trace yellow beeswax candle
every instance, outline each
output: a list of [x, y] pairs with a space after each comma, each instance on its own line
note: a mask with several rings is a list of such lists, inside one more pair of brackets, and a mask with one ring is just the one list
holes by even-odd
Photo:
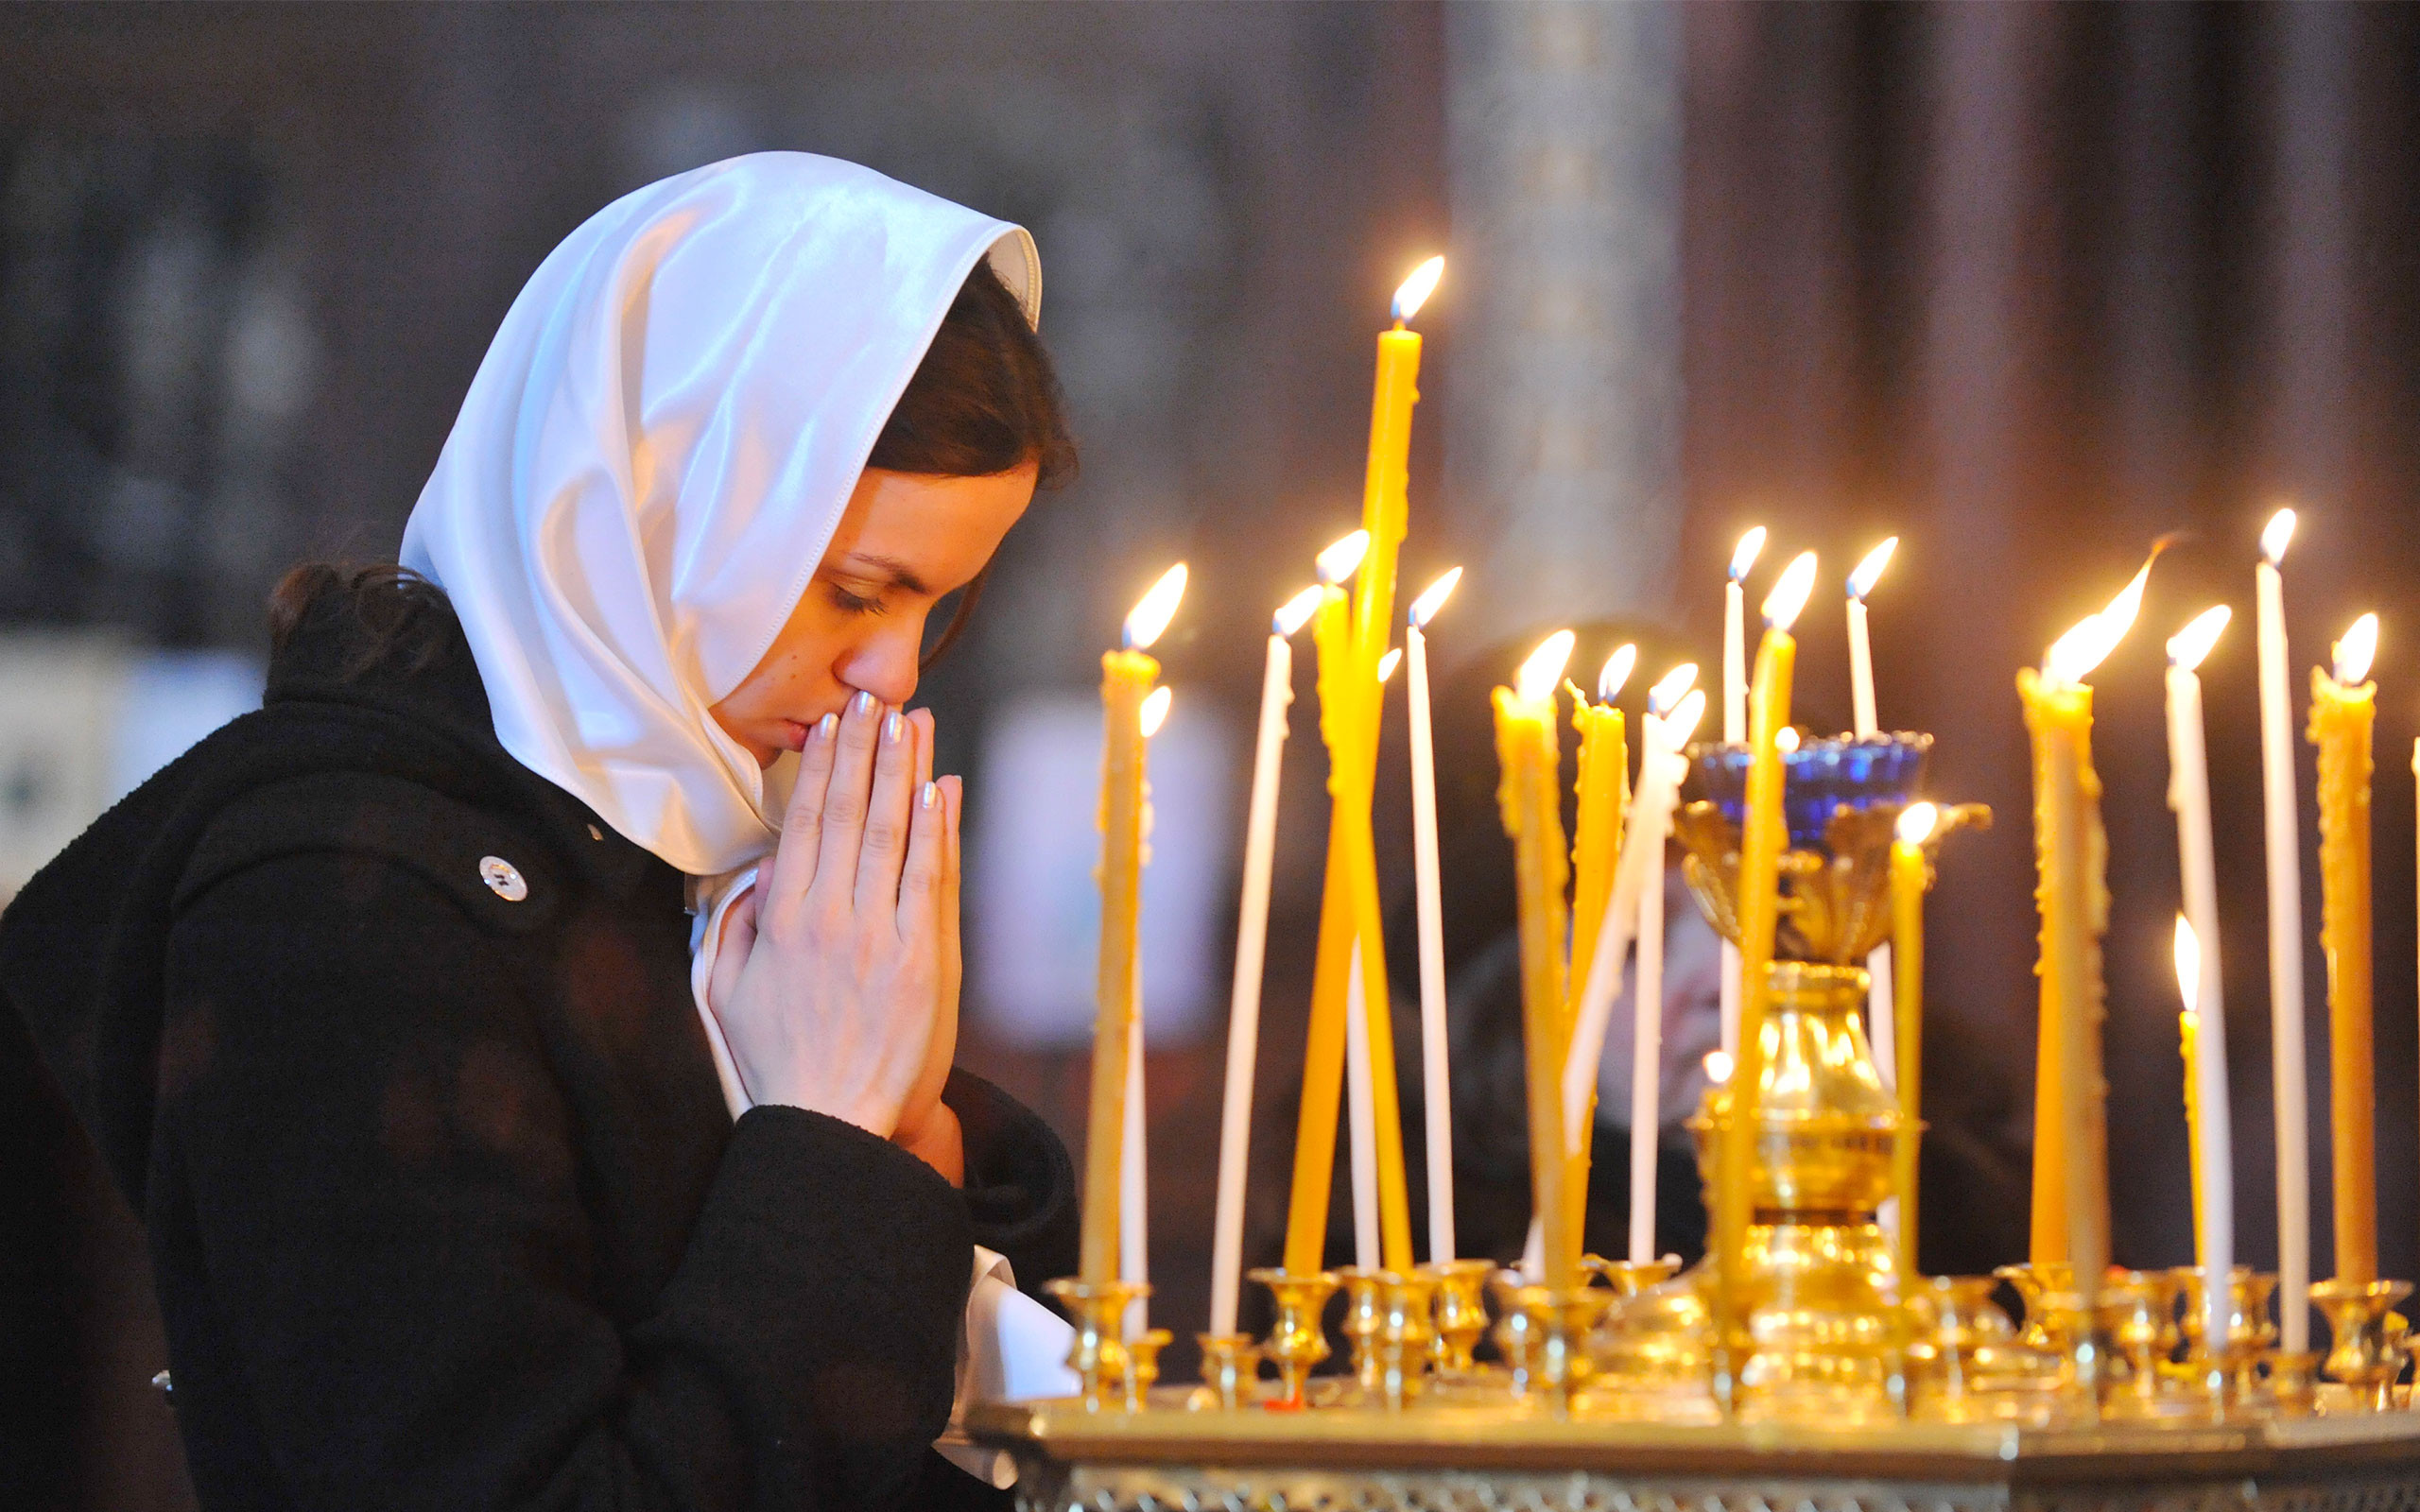
[[2330, 1091], [2336, 1269], [2338, 1280], [2365, 1285], [2377, 1280], [2372, 959], [2371, 793], [2376, 686], [2366, 679], [2377, 643], [2377, 617], [2365, 613], [2335, 646], [2334, 676], [2315, 668], [2308, 734], [2317, 750], [2323, 904], [2321, 941], [2328, 976], [2331, 1080]]
[[1500, 769], [1499, 799], [1504, 828], [1515, 846], [1525, 1053], [1533, 1198], [1542, 1230], [1543, 1282], [1564, 1290], [1578, 1285], [1579, 1245], [1570, 1226], [1568, 1158], [1562, 1135], [1561, 1076], [1568, 1041], [1564, 1025], [1567, 865], [1562, 825], [1554, 688], [1574, 639], [1568, 630], [1547, 638], [1524, 664], [1513, 687], [1494, 690], [1495, 724]]
[[1721, 1288], [1720, 1337], [1727, 1348], [1743, 1348], [1748, 1321], [1744, 1310], [1745, 1249], [1752, 1205], [1753, 1155], [1764, 1058], [1761, 1033], [1770, 994], [1768, 976], [1778, 918], [1780, 860], [1789, 843], [1784, 804], [1783, 734], [1789, 725], [1795, 646], [1790, 631], [1812, 586], [1818, 562], [1814, 552], [1804, 552], [1786, 568], [1763, 605], [1765, 624], [1750, 688], [1749, 738], [1751, 753], [1737, 885], [1742, 984], [1738, 1043], [1731, 1083], [1733, 1108], [1720, 1143], [1715, 1195], [1715, 1245]]
[[2148, 562], [2102, 611], [2084, 620], [2051, 646], [2041, 670], [2021, 669], [2016, 679], [2032, 748], [2040, 947], [2037, 1085], [2031, 1259], [2037, 1264], [2072, 1261], [2079, 1291], [2091, 1299], [2107, 1259], [2108, 1216], [2101, 1040], [2104, 1007], [2100, 941], [2107, 926], [2106, 840], [2100, 811], [2100, 782], [2091, 764], [2092, 693], [2083, 682], [2122, 638], [2138, 612]]
[[2202, 1156], [2202, 1123], [2195, 1075], [2198, 1015], [2189, 1008], [2179, 1012], [2180, 1052], [2185, 1068], [2184, 1099], [2188, 1133], [2188, 1169], [2196, 1265], [2206, 1265], [2206, 1250], [2204, 1237], [2205, 1206], [2204, 1176]]
[[[1596, 703], [1589, 702], [1575, 686], [1565, 684], [1573, 702], [1573, 726], [1579, 736], [1569, 965], [1561, 1036], [1568, 1047], [1607, 906], [1612, 897], [1629, 797], [1629, 757], [1625, 714], [1612, 704], [1635, 663], [1636, 646], [1625, 644], [1612, 654], [1599, 676]], [[1569, 1163], [1568, 1197], [1570, 1232], [1581, 1234], [1584, 1222], [1594, 1123], [1592, 1088], [1591, 1115], [1582, 1120], [1579, 1157]]]
[[1121, 1183], [1132, 1013], [1136, 995], [1140, 884], [1146, 796], [1144, 705], [1153, 689], [1160, 664], [1146, 653], [1171, 619], [1184, 592], [1187, 569], [1181, 563], [1169, 569], [1129, 614], [1121, 647], [1103, 656], [1104, 760], [1099, 818], [1103, 839], [1098, 879], [1101, 896], [1096, 1027], [1086, 1135], [1086, 1173], [1080, 1255], [1080, 1280], [1096, 1285], [1118, 1279]]
[[1938, 808], [1930, 802], [1916, 802], [1901, 813], [1891, 852], [1895, 1089], [1903, 1126], [1894, 1152], [1894, 1188], [1898, 1200], [1898, 1250], [1900, 1274], [1904, 1280], [1918, 1276], [1918, 1177], [1921, 1136], [1924, 902], [1932, 876], [1925, 847], [1938, 821]]

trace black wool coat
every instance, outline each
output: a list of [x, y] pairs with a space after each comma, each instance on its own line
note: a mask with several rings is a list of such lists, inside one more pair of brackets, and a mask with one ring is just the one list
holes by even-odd
[[967, 1182], [961, 1193], [903, 1149], [840, 1121], [785, 1107], [728, 1118], [690, 994], [683, 877], [501, 749], [470, 652], [448, 610], [422, 645], [359, 669], [369, 643], [341, 598], [321, 600], [273, 662], [265, 707], [209, 738], [112, 810], [31, 883], [0, 919], [0, 983], [146, 1225], [170, 1349], [176, 1412], [203, 1508], [838, 1508], [1006, 1503], [929, 1450], [945, 1424], [975, 1242], [1005, 1252], [1027, 1285], [1076, 1269], [1075, 1184], [1065, 1149], [1036, 1117], [977, 1077], [956, 1074], [945, 1094], [966, 1131]]

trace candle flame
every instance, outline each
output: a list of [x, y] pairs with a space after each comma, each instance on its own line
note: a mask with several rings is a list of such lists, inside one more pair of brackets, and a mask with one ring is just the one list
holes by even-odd
[[1637, 657], [1637, 647], [1626, 642], [1611, 654], [1601, 669], [1597, 686], [1597, 696], [1599, 702], [1609, 702], [1616, 696], [1629, 679], [1634, 668]]
[[1399, 646], [1386, 651], [1377, 664], [1376, 679], [1382, 685], [1389, 680], [1400, 662], [1403, 653]]
[[1725, 1085], [1730, 1079], [1734, 1070], [1734, 1058], [1730, 1053], [1717, 1048], [1703, 1056], [1703, 1065], [1709, 1083], [1716, 1086]]
[[2276, 511], [2263, 529], [2260, 539], [2260, 548], [2263, 558], [2273, 567], [2280, 566], [2295, 529], [2297, 519], [2296, 512], [2290, 507]]
[[1522, 664], [1515, 677], [1515, 694], [1525, 702], [1534, 702], [1550, 697], [1572, 652], [1576, 639], [1573, 631], [1565, 629], [1547, 636]]
[[1318, 609], [1323, 594], [1323, 588], [1316, 585], [1305, 589], [1280, 608], [1272, 621], [1272, 634], [1281, 639], [1290, 639]]
[[1849, 597], [1861, 602], [1866, 598], [1893, 556], [1900, 538], [1893, 535], [1876, 546], [1858, 565], [1847, 579], [1846, 590]]
[[1463, 574], [1463, 568], [1456, 566], [1434, 579], [1410, 605], [1408, 615], [1409, 624], [1423, 630], [1455, 590]]
[[1129, 650], [1147, 650], [1158, 640], [1172, 618], [1183, 597], [1188, 576], [1186, 564], [1179, 562], [1167, 570], [1135, 606], [1125, 621], [1122, 644]]
[[1796, 726], [1785, 726], [1775, 732], [1774, 743], [1776, 749], [1786, 755], [1796, 752], [1800, 747], [1802, 740]]
[[1698, 674], [1697, 663], [1684, 662], [1674, 667], [1651, 688], [1649, 695], [1649, 711], [1664, 718], [1695, 685]]
[[1322, 550], [1316, 558], [1317, 575], [1322, 584], [1331, 586], [1340, 584], [1356, 571], [1366, 554], [1370, 539], [1367, 529], [1357, 529]]
[[2044, 675], [2057, 683], [2078, 684], [2094, 671], [2126, 636], [2138, 612], [2151, 564], [2148, 560], [2100, 612], [2086, 617], [2052, 644], [2044, 661]]
[[1703, 689], [1694, 689], [1682, 697], [1669, 714], [1661, 716], [1663, 731], [1670, 747], [1677, 752], [1688, 744], [1703, 715], [1707, 700]]
[[2170, 665], [2187, 672], [2196, 671], [2231, 620], [2231, 608], [2222, 605], [2204, 611], [2190, 622], [2166, 644]]
[[1895, 837], [1902, 843], [1912, 846], [1921, 845], [1930, 838], [1939, 821], [1940, 811], [1936, 804], [1927, 800], [1921, 800], [1910, 804], [1901, 812], [1895, 822]]
[[1411, 320], [1438, 285], [1445, 267], [1445, 259], [1442, 255], [1433, 257], [1420, 265], [1396, 290], [1392, 305], [1392, 318], [1399, 323]]
[[2376, 612], [2369, 612], [2357, 619], [2333, 648], [2333, 680], [2347, 687], [2365, 681], [2373, 663], [2378, 639], [2378, 621]]
[[1139, 725], [1142, 735], [1147, 739], [1155, 735], [1165, 723], [1172, 704], [1172, 689], [1164, 685], [1153, 690], [1146, 698], [1139, 711]]
[[1804, 551], [1791, 561], [1768, 595], [1762, 607], [1762, 616], [1768, 628], [1786, 633], [1793, 627], [1810, 593], [1817, 572], [1817, 555], [1812, 551]]
[[2172, 947], [2173, 965], [2185, 1013], [2188, 1017], [2198, 1013], [2199, 980], [2202, 962], [2197, 935], [2186, 916], [2181, 913], [2176, 916]]
[[1735, 582], [1742, 581], [1762, 551], [1767, 540], [1768, 532], [1766, 527], [1759, 525], [1749, 529], [1740, 539], [1736, 547], [1728, 568], [1729, 580]]

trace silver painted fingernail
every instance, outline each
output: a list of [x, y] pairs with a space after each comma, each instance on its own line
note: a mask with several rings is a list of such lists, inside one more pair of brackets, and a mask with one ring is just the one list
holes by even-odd
[[894, 710], [885, 716], [882, 731], [883, 738], [886, 744], [896, 743], [900, 738], [905, 726], [904, 716], [898, 712]]
[[861, 716], [872, 713], [877, 704], [874, 696], [869, 692], [859, 690], [849, 702], [849, 713], [854, 716]]
[[827, 713], [817, 723], [815, 730], [819, 738], [826, 740], [834, 738], [838, 723], [838, 714]]
[[938, 797], [938, 784], [929, 781], [923, 784], [919, 798], [920, 808], [930, 810], [934, 805]]

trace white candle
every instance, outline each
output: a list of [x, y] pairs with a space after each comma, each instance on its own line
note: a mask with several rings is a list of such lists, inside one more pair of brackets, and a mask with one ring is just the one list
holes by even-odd
[[[1563, 1089], [1566, 1145], [1575, 1153], [1600, 1069], [1602, 1050], [1633, 930], [1641, 916], [1641, 900], [1647, 885], [1661, 888], [1664, 842], [1686, 762], [1679, 753], [1694, 733], [1706, 703], [1702, 691], [1684, 695], [1653, 726], [1659, 741], [1646, 748], [1616, 868], [1616, 887], [1603, 921], [1576, 1019]], [[1634, 1075], [1632, 1138], [1640, 1139], [1638, 1084]], [[1678, 670], [1658, 686], [1657, 695], [1673, 686], [1682, 673], [1694, 679], [1694, 666]], [[1651, 1138], [1658, 1116], [1651, 1102], [1645, 1128]], [[1641, 993], [1634, 1013], [1651, 1011]]]
[[1350, 1161], [1357, 1265], [1367, 1270], [1380, 1267], [1381, 1260], [1377, 1196], [1376, 1135], [1365, 993], [1360, 951], [1352, 952], [1347, 1002], [1347, 1064]]
[[[1654, 877], [1642, 888], [1639, 898], [1636, 967], [1634, 978], [1634, 1036], [1631, 1101], [1629, 1261], [1643, 1264], [1655, 1260], [1656, 1170], [1659, 1160], [1663, 916], [1663, 879]], [[1666, 747], [1661, 718], [1651, 703], [1642, 721], [1642, 747], [1651, 761]]]
[[2192, 1075], [2200, 1112], [2194, 1137], [2202, 1187], [2200, 1248], [2204, 1270], [2204, 1340], [2224, 1340], [2231, 1308], [2227, 1282], [2233, 1264], [2232, 1158], [2225, 1029], [2220, 976], [2218, 902], [2199, 666], [2232, 614], [2222, 605], [2198, 617], [2168, 643], [2167, 713], [2170, 765], [2169, 804], [2177, 818], [2183, 901], [2196, 949], [2194, 981], [2183, 1007], [2197, 1019]]
[[1283, 748], [1288, 737], [1292, 672], [1290, 640], [1320, 603], [1320, 590], [1308, 588], [1278, 611], [1268, 642], [1243, 868], [1221, 1116], [1211, 1284], [1210, 1332], [1225, 1334], [1236, 1332], [1241, 1265], [1241, 1237], [1260, 1007]]
[[[1873, 678], [1866, 599], [1894, 554], [1898, 537], [1889, 537], [1864, 557], [1845, 581], [1854, 734], [1862, 739], [1879, 734]], [[1867, 1021], [1871, 1049], [1886, 1088], [1895, 1088], [1895, 1029], [1891, 949], [1887, 941], [1869, 954], [1869, 1001]], [[1895, 1207], [1885, 1225], [1895, 1228]]]
[[1432, 726], [1425, 627], [1458, 584], [1463, 569], [1455, 567], [1433, 582], [1409, 607], [1406, 639], [1419, 985], [1422, 1035], [1425, 1138], [1429, 1225], [1429, 1259], [1440, 1263], [1456, 1258], [1448, 1021], [1444, 977]]
[[[1744, 579], [1767, 541], [1767, 529], [1760, 525], [1747, 531], [1736, 546], [1726, 579], [1722, 681], [1722, 742], [1737, 745], [1746, 741], [1748, 687], [1744, 626]], [[1720, 1044], [1726, 1053], [1737, 1054], [1740, 1009], [1742, 963], [1737, 945], [1726, 940], [1720, 945]]]
[[2280, 1348], [2297, 1352], [2308, 1349], [2309, 1202], [2299, 830], [2280, 564], [2295, 525], [2294, 511], [2281, 508], [2261, 534], [2262, 559], [2256, 569], [2257, 661], [2260, 701], [2277, 1178]]

